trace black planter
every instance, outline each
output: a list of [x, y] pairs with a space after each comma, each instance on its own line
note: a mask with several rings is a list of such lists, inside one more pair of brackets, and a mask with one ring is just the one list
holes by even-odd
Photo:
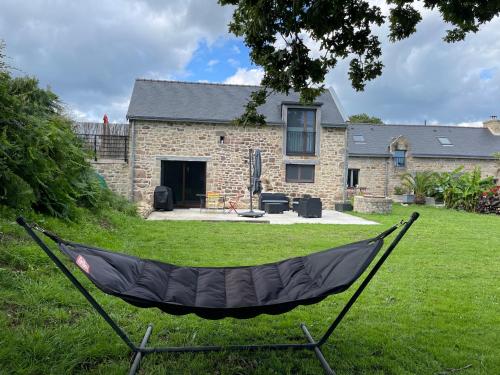
[[335, 210], [341, 212], [352, 211], [353, 209], [353, 207], [351, 203], [349, 202], [339, 202], [334, 204], [336, 205], [334, 206]]

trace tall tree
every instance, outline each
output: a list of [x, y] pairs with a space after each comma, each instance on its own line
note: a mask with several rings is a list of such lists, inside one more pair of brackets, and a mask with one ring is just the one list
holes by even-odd
[[5, 47], [5, 43], [1, 38], [0, 41], [0, 72], [5, 71], [5, 70], [7, 67], [7, 65], [5, 61], [6, 59], [6, 57], [4, 53]]
[[[367, 81], [373, 80], [382, 74], [381, 48], [379, 38], [372, 33], [372, 28], [389, 22], [389, 39], [394, 42], [407, 38], [416, 31], [416, 27], [423, 17], [416, 7], [417, 0], [385, 0], [390, 7], [388, 18], [383, 15], [379, 6], [370, 4], [368, 0], [219, 0], [219, 4], [236, 6], [228, 29], [237, 36], [244, 38], [245, 44], [249, 47], [251, 60], [265, 70], [260, 93], [253, 95], [244, 115], [239, 119], [239, 123], [264, 123], [263, 117], [258, 115], [256, 108], [265, 102], [266, 96], [273, 91], [288, 93], [291, 89], [300, 92], [302, 102], [312, 102], [324, 88], [323, 82], [327, 73], [336, 66], [339, 60], [350, 59], [349, 76], [353, 87], [357, 90], [363, 90]], [[423, 0], [417, 2], [426, 9], [437, 9], [444, 21], [452, 26], [444, 37], [445, 42], [455, 42], [463, 40], [468, 33], [478, 32], [479, 26], [489, 21], [500, 13], [500, 1], [496, 0]], [[310, 50], [313, 43], [320, 49], [318, 54]]]
[[380, 118], [373, 116], [368, 115], [365, 113], [358, 113], [360, 114], [349, 116], [349, 121], [355, 124], [373, 124], [382, 125], [384, 122]]
[[[12, 77], [7, 69], [0, 68], [0, 205], [5, 205], [20, 209], [32, 208], [55, 216], [66, 217], [75, 215], [77, 204], [96, 208], [97, 200], [102, 196], [95, 173], [86, 159], [90, 156], [83, 150], [81, 142], [72, 130], [72, 121], [65, 116], [57, 95], [48, 89], [40, 88], [37, 79], [32, 77]], [[0, 44], [0, 67], [4, 61], [3, 46]]]
[[374, 116], [370, 116], [366, 113], [363, 113], [359, 114], [353, 115], [349, 117], [349, 121], [352, 123], [375, 124], [384, 124], [382, 120], [379, 118]]

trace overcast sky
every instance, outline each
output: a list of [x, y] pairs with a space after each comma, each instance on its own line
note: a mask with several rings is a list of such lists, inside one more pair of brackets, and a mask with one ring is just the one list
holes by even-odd
[[[43, 86], [49, 85], [60, 97], [74, 118], [83, 121], [100, 121], [106, 112], [112, 122], [124, 122], [134, 78], [144, 78], [258, 84], [262, 73], [259, 68], [251, 65], [247, 50], [242, 41], [228, 34], [227, 27], [232, 9], [220, 7], [215, 0], [144, 0], [140, 1], [126, 0], [0, 0], [0, 38], [6, 42], [10, 65], [19, 69], [14, 74], [25, 74], [37, 76]], [[379, 30], [383, 44], [383, 62], [385, 66], [383, 76], [368, 84], [365, 92], [357, 93], [352, 89], [347, 78], [347, 62], [340, 63], [337, 69], [328, 75], [326, 85], [334, 88], [347, 114], [366, 113], [380, 117], [388, 123], [403, 123], [478, 124], [491, 115], [500, 115], [500, 18], [482, 27], [479, 33], [468, 36], [465, 42], [448, 45], [441, 40], [447, 27], [436, 13], [426, 12], [424, 21], [419, 25], [417, 34], [407, 40], [393, 44], [387, 41], [384, 29]]]

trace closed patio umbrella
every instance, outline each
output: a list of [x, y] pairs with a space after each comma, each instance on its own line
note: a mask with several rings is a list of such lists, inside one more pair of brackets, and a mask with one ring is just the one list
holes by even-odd
[[260, 179], [261, 177], [262, 162], [261, 161], [261, 151], [258, 149], [256, 149], [254, 155], [253, 177], [252, 182], [252, 195], [259, 194], [262, 190], [262, 184]]
[[255, 211], [253, 209], [253, 201], [252, 196], [257, 193], [260, 193], [262, 189], [262, 186], [260, 178], [261, 174], [261, 152], [257, 149], [254, 154], [250, 148], [249, 153], [249, 173], [250, 183], [248, 187], [249, 191], [250, 199], [250, 211], [238, 213], [239, 216], [250, 217], [254, 218], [263, 216], [265, 212]]

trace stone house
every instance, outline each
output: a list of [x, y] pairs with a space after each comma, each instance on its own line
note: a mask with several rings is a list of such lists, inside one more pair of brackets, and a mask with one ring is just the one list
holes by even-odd
[[260, 149], [262, 153], [262, 175], [265, 189], [285, 193], [291, 197], [297, 197], [307, 193], [321, 198], [325, 208], [333, 208], [335, 201], [342, 200], [345, 188], [346, 138], [346, 119], [342, 114], [333, 92], [326, 91], [311, 105], [301, 105], [297, 93], [287, 95], [271, 94], [259, 111], [266, 116], [266, 125], [260, 126], [251, 125], [243, 127], [232, 123], [233, 119], [242, 114], [248, 98], [258, 87], [234, 85], [164, 81], [138, 79], [135, 83], [127, 115], [130, 125], [130, 189], [133, 200], [137, 202], [143, 212], [151, 209], [154, 188], [159, 185], [172, 186], [176, 205], [180, 207], [196, 207], [200, 204], [197, 194], [203, 194], [209, 191], [218, 191], [230, 196], [243, 195], [241, 202], [249, 204], [248, 183], [248, 149]]
[[492, 154], [500, 151], [500, 121], [494, 118], [484, 122], [483, 128], [448, 126], [394, 125], [349, 124], [347, 129], [348, 145], [348, 160], [347, 183], [349, 187], [357, 186], [365, 189], [369, 193], [376, 195], [389, 196], [394, 194], [394, 188], [401, 184], [400, 176], [407, 172], [413, 173], [420, 171], [449, 172], [463, 165], [465, 170], [471, 170], [476, 166], [480, 167], [483, 177], [492, 176], [499, 179], [500, 164]]
[[216, 190], [228, 196], [241, 195], [241, 205], [248, 205], [248, 150], [259, 148], [262, 152], [262, 177], [265, 190], [285, 193], [291, 197], [309, 194], [322, 199], [324, 207], [332, 209], [336, 201], [342, 201], [346, 195], [346, 187], [365, 187], [368, 194], [392, 196], [402, 173], [427, 170], [440, 172], [452, 170], [462, 165], [468, 170], [480, 165], [483, 175], [498, 177], [500, 165], [491, 154], [500, 151], [500, 121], [495, 118], [485, 122], [483, 128], [470, 128], [449, 126], [349, 124], [333, 91], [326, 91], [311, 105], [300, 105], [298, 94], [272, 94], [259, 111], [266, 116], [266, 125], [241, 127], [231, 122], [242, 113], [248, 98], [258, 87], [252, 86], [149, 80], [138, 79], [135, 83], [127, 115], [129, 122], [128, 159], [124, 161], [96, 160], [94, 164], [99, 173], [105, 177], [111, 189], [137, 202], [143, 214], [151, 211], [154, 188], [160, 184], [173, 187], [177, 207], [197, 207], [200, 203], [197, 195]]

